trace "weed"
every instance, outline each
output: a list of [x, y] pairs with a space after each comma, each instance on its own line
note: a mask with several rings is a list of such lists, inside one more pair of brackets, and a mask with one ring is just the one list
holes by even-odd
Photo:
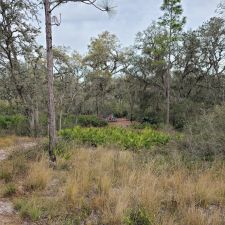
[[152, 223], [150, 218], [145, 209], [143, 208], [137, 208], [139, 209], [134, 209], [130, 211], [129, 215], [124, 219], [124, 224], [127, 225], [150, 225], [154, 224]]
[[2, 179], [6, 182], [10, 182], [12, 180], [13, 174], [13, 166], [11, 162], [7, 162], [3, 163], [0, 167], [0, 179]]
[[25, 199], [20, 199], [15, 202], [15, 209], [18, 210], [19, 210], [20, 216], [24, 218], [28, 218], [34, 221], [38, 220], [41, 216], [42, 215], [42, 211], [40, 207], [39, 208], [37, 202], [33, 199], [29, 201]]
[[38, 190], [44, 189], [47, 185], [50, 179], [51, 179], [52, 171], [49, 167], [48, 164], [48, 162], [43, 159], [42, 159], [38, 162], [33, 163], [28, 173], [28, 176], [25, 182], [25, 185], [28, 190], [33, 190], [40, 189]]
[[9, 197], [16, 193], [16, 188], [15, 184], [11, 183], [8, 184], [7, 183], [3, 191], [3, 196], [5, 197]]

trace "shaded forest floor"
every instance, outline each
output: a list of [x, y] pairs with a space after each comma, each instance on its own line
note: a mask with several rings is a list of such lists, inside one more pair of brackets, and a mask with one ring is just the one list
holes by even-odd
[[136, 225], [140, 224], [147, 225], [225, 225], [225, 166], [223, 161], [207, 162], [184, 162], [177, 151], [175, 143], [170, 143], [163, 151], [158, 149], [147, 152], [134, 153], [129, 151], [122, 151], [112, 148], [97, 147], [93, 148], [78, 146], [72, 146], [66, 151], [58, 155], [57, 163], [54, 168], [50, 167], [47, 154], [43, 149], [43, 145], [34, 146], [31, 141], [28, 148], [23, 146], [15, 151], [6, 150], [8, 158], [0, 162], [0, 175], [1, 185], [0, 192], [1, 200], [10, 210], [0, 217], [1, 221], [13, 225], [27, 224], [54, 224], [63, 225], [82, 224], [97, 225], [101, 224], [114, 225]]

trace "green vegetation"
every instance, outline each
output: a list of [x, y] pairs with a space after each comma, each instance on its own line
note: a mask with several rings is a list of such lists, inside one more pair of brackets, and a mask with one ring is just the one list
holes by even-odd
[[[2, 202], [13, 203], [18, 213], [0, 215], [0, 220], [6, 216], [8, 224], [16, 224], [19, 215], [22, 223], [56, 225], [225, 225], [225, 215], [225, 44], [225, 19], [218, 15], [211, 18], [195, 29], [183, 30], [187, 18], [183, 14], [182, 0], [161, 0], [161, 16], [142, 31], [138, 32], [131, 47], [122, 46], [116, 35], [106, 31], [90, 39], [87, 50], [81, 54], [69, 48], [55, 46], [52, 42], [51, 25], [61, 21], [56, 18], [53, 10], [62, 4], [71, 3], [85, 3], [110, 12], [111, 1], [102, 0], [46, 0], [42, 1], [26, 0], [12, 0], [0, 2], [0, 177], [0, 197]], [[36, 38], [42, 30], [39, 26], [39, 16], [45, 7], [47, 40], [47, 54]], [[108, 122], [102, 118], [112, 114], [120, 119]], [[129, 1], [118, 1], [130, 10]], [[225, 0], [217, 8], [225, 11]], [[142, 3], [132, 1], [137, 5]], [[143, 13], [138, 11], [138, 17]]]
[[90, 126], [97, 127], [102, 127], [107, 126], [108, 122], [103, 119], [96, 117], [98, 116], [92, 115], [81, 115], [77, 117], [77, 121], [80, 126], [85, 127], [92, 127]]
[[137, 208], [139, 209], [134, 210], [136, 209], [131, 210], [131, 211], [127, 217], [126, 217], [124, 221], [125, 225], [151, 225], [153, 224], [150, 219], [147, 213], [146, 214], [146, 210], [141, 208]]
[[32, 220], [33, 221], [35, 221], [39, 219], [42, 213], [42, 210], [38, 207], [37, 202], [33, 199], [30, 200], [26, 199], [20, 199], [15, 202], [15, 209], [19, 210], [20, 215], [24, 218], [28, 218]]
[[76, 125], [80, 125], [82, 127], [103, 127], [108, 125], [107, 121], [98, 117], [94, 115], [77, 115], [79, 116], [73, 115], [67, 115], [67, 116], [63, 121], [63, 126], [61, 127], [68, 128], [72, 128]]
[[15, 184], [11, 183], [7, 184], [6, 184], [5, 188], [4, 186], [3, 195], [5, 197], [9, 197], [16, 193], [16, 188]]
[[0, 115], [0, 130], [4, 130], [5, 131], [9, 130], [12, 133], [18, 133], [16, 134], [23, 132], [26, 125], [26, 119], [23, 115], [17, 114], [19, 115]]
[[205, 114], [194, 121], [187, 126], [185, 132], [185, 137], [181, 143], [180, 150], [193, 159], [212, 160], [219, 157], [224, 159], [225, 155], [225, 148], [224, 150], [225, 142], [225, 105], [221, 106], [217, 106], [212, 110], [208, 113]]
[[126, 128], [113, 127], [99, 128], [92, 128], [94, 127], [87, 128], [83, 128], [78, 126], [72, 129], [66, 129], [59, 132], [60, 136], [67, 140], [75, 140], [79, 142], [84, 143], [90, 144], [95, 146], [100, 145], [110, 145], [119, 147], [123, 149], [129, 149], [133, 150], [148, 149], [156, 145], [164, 145], [169, 142], [170, 138], [168, 134], [154, 130], [150, 128], [146, 128], [141, 130], [138, 130]]

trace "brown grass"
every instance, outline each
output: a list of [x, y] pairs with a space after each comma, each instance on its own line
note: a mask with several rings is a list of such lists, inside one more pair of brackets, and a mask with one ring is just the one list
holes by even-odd
[[144, 208], [152, 218], [154, 224], [207, 225], [207, 224], [214, 225], [222, 224], [222, 213], [218, 213], [218, 211], [224, 212], [225, 200], [225, 168], [221, 165], [219, 172], [216, 165], [204, 170], [200, 168], [189, 170], [185, 167], [181, 165], [176, 165], [173, 169], [167, 170], [168, 165], [164, 165], [165, 169], [157, 170], [158, 162], [151, 160], [145, 165], [138, 163], [133, 153], [101, 149], [93, 150], [79, 149], [74, 152], [73, 156], [68, 163], [72, 165], [72, 170], [68, 172], [68, 178], [63, 192], [66, 198], [73, 206], [73, 208], [81, 208], [81, 202], [88, 202], [89, 207], [100, 214], [100, 219], [103, 224], [121, 224], [127, 212], [138, 205]]
[[27, 177], [25, 181], [25, 186], [27, 190], [36, 190], [36, 189], [40, 190], [45, 189], [50, 180], [52, 176], [52, 169], [49, 168], [48, 161], [43, 158], [38, 162], [36, 162], [32, 164], [28, 173]]
[[21, 137], [13, 135], [9, 136], [0, 136], [0, 149], [8, 150], [6, 149], [9, 147], [18, 146], [24, 143], [30, 142], [34, 141], [34, 139], [29, 137]]
[[[145, 210], [153, 225], [224, 225], [225, 201], [225, 168], [224, 163], [219, 161], [212, 164], [200, 163], [190, 167], [185, 166], [179, 159], [178, 155], [175, 160], [157, 156], [147, 158], [128, 151], [124, 151], [110, 150], [102, 148], [92, 149], [79, 148], [72, 151], [70, 160], [59, 159], [55, 170], [50, 169], [48, 165], [47, 156], [43, 156], [38, 162], [26, 162], [31, 166], [24, 184], [26, 188], [34, 191], [29, 194], [36, 197], [41, 203], [41, 208], [45, 208], [45, 214], [48, 213], [50, 218], [48, 224], [74, 224], [79, 223], [73, 221], [78, 221], [85, 224], [96, 224], [119, 225], [124, 224], [125, 219], [129, 214], [132, 209], [140, 208]], [[54, 179], [58, 181], [51, 183]], [[38, 190], [38, 195], [34, 192]]]
[[17, 137], [15, 136], [3, 136], [5, 137], [0, 137], [0, 149], [8, 147], [14, 145], [16, 143]]

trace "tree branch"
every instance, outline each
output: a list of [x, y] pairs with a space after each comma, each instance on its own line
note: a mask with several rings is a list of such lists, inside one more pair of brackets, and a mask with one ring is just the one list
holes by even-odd
[[50, 12], [51, 12], [56, 8], [62, 4], [64, 3], [73, 2], [80, 2], [85, 4], [94, 6], [96, 8], [101, 11], [106, 12], [110, 12], [113, 7], [111, 7], [107, 4], [104, 6], [99, 6], [96, 2], [98, 1], [96, 0], [61, 0], [53, 2], [53, 4], [56, 3], [51, 9]]

